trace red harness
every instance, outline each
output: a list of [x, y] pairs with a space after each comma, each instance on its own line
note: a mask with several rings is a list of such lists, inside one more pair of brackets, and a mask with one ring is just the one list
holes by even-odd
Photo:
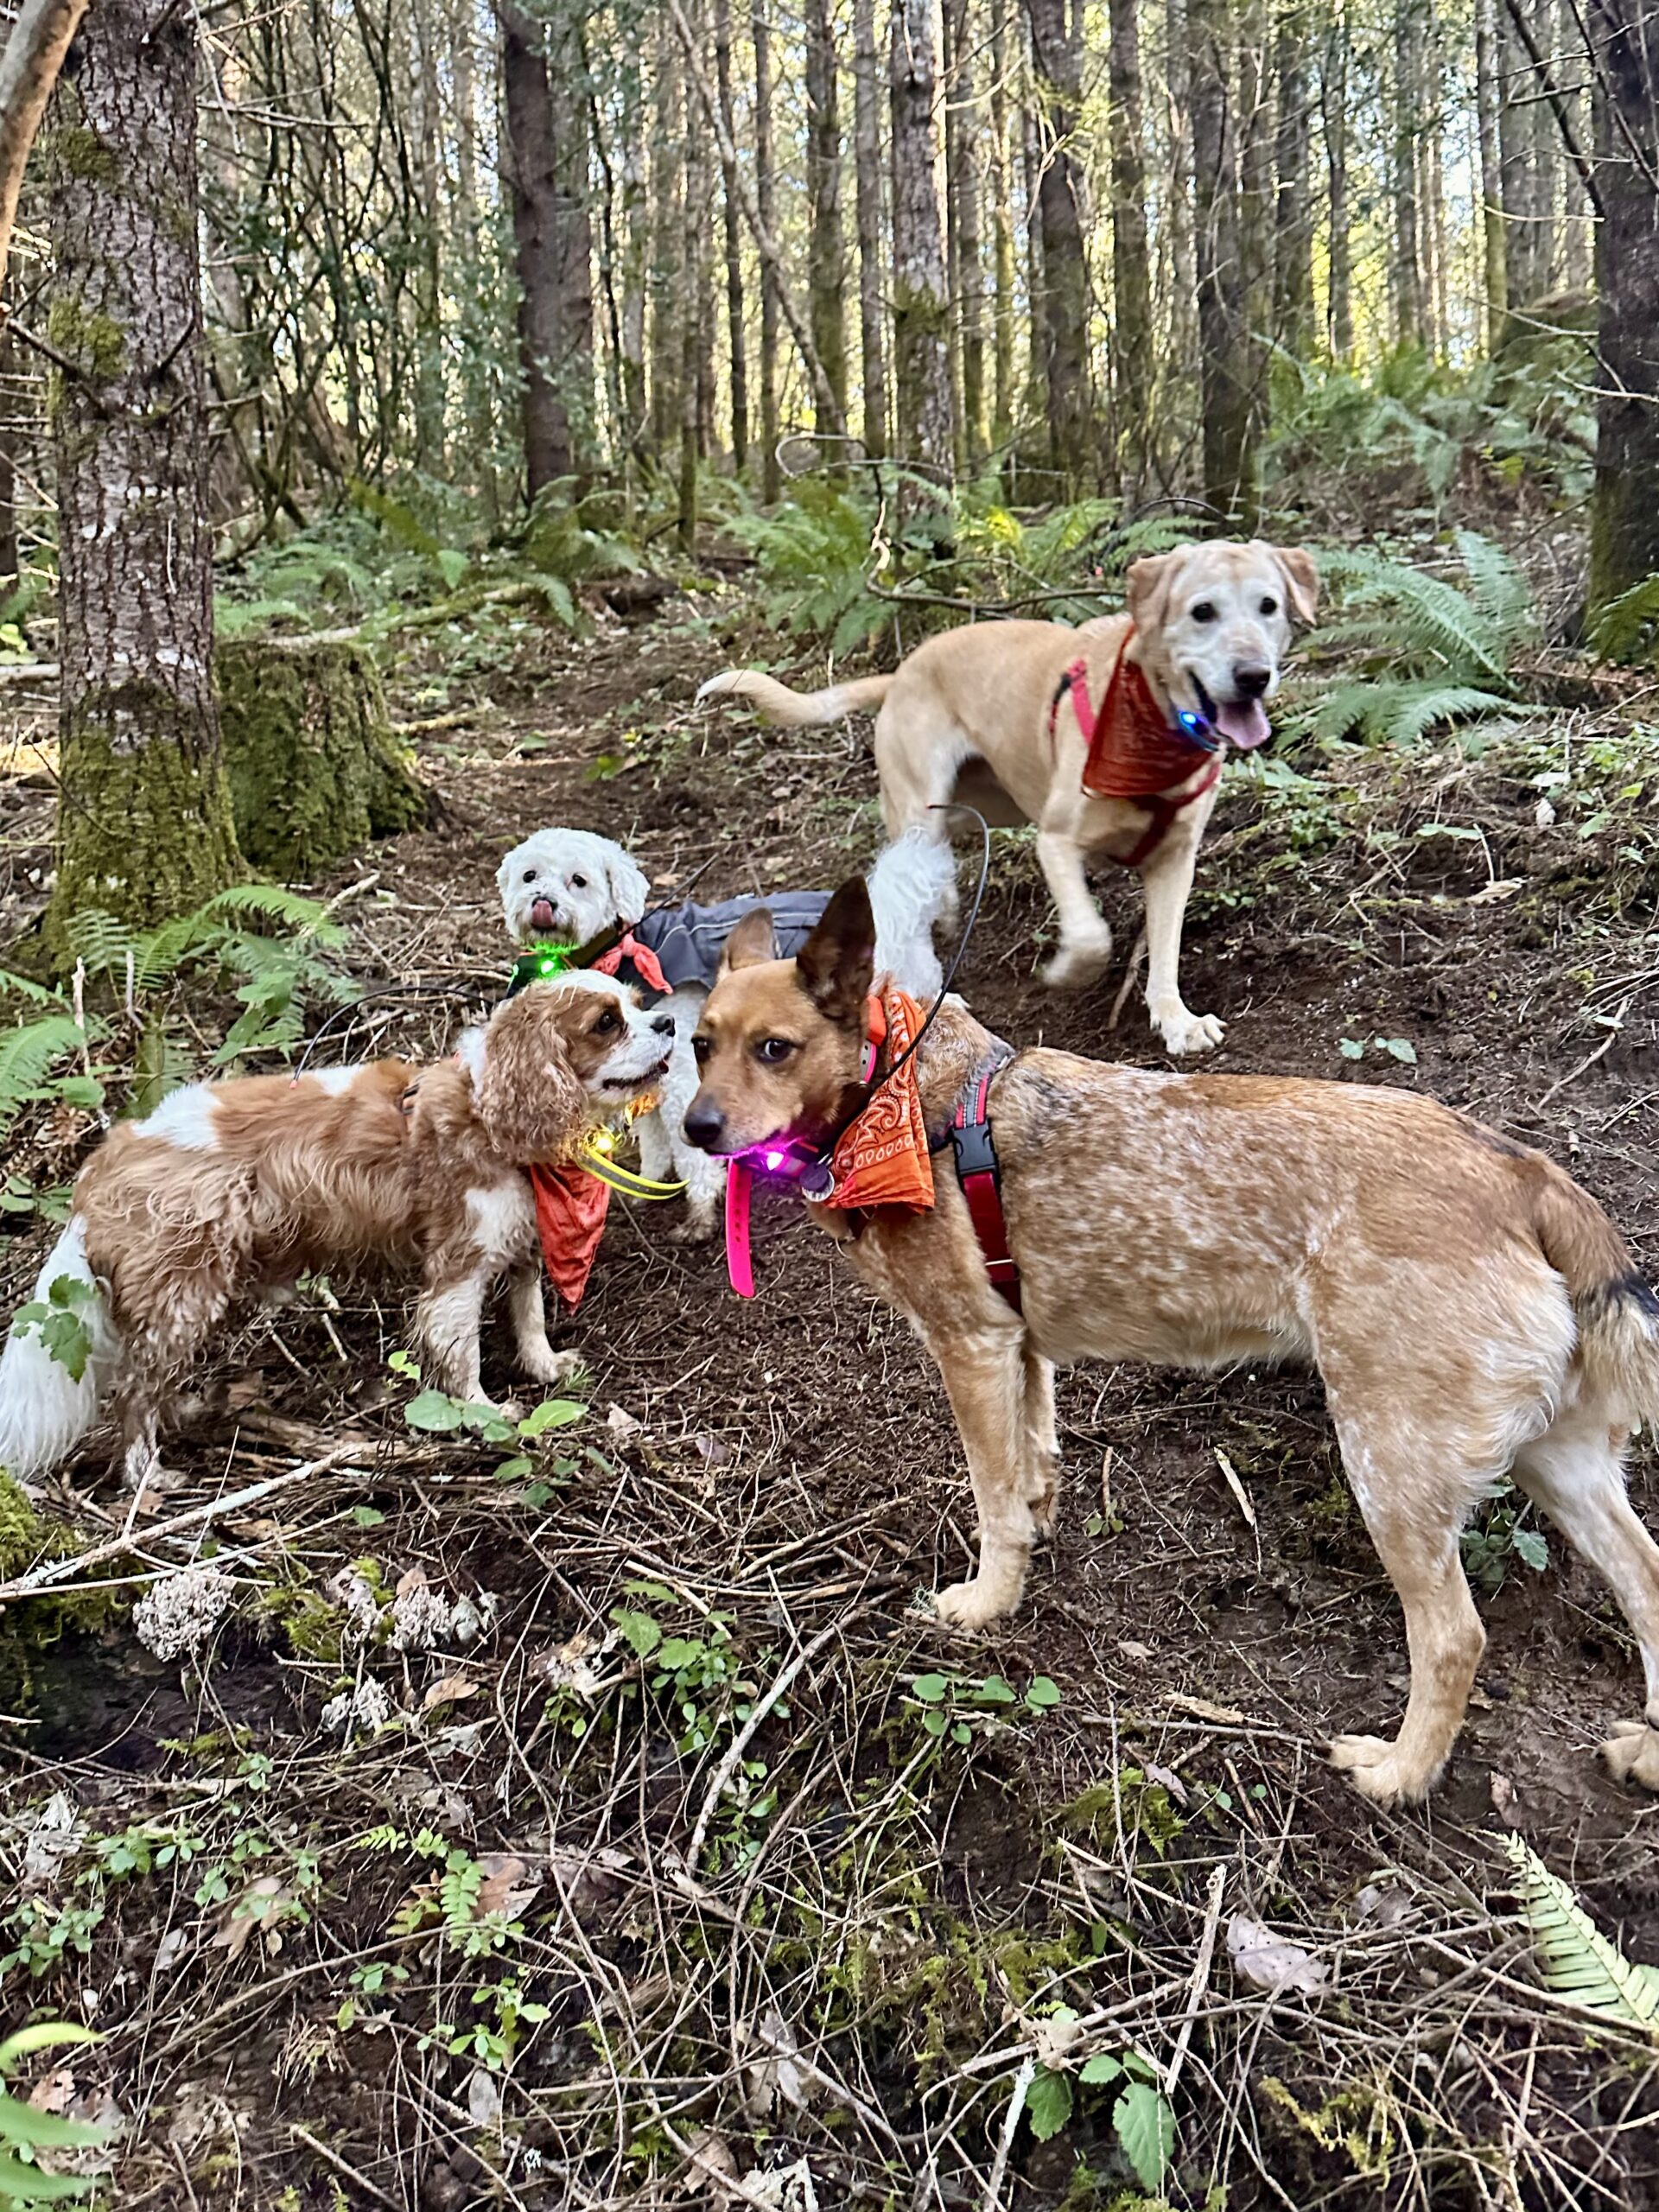
[[1000, 1188], [1000, 1166], [988, 1112], [988, 1086], [1011, 1055], [1002, 1057], [973, 1079], [958, 1099], [948, 1132], [958, 1179], [991, 1284], [1016, 1313], [1023, 1313], [1020, 1273], [1012, 1255]]
[[[1054, 749], [1059, 702], [1069, 693], [1088, 750], [1081, 785], [1089, 797], [1126, 799], [1150, 815], [1148, 824], [1128, 854], [1107, 855], [1122, 866], [1140, 867], [1164, 840], [1179, 813], [1210, 791], [1221, 774], [1220, 748], [1169, 720], [1159, 705], [1139, 664], [1127, 660], [1127, 649], [1135, 634], [1131, 627], [1121, 645], [1098, 715], [1092, 710], [1088, 690], [1086, 660], [1081, 656], [1067, 668], [1051, 704], [1048, 724], [1051, 752]], [[1205, 755], [1211, 759], [1207, 772], [1192, 788], [1172, 797], [1167, 790], [1192, 775]]]

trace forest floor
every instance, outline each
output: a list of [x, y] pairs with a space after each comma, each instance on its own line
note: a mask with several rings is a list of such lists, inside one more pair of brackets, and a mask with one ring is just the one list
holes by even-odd
[[[499, 1451], [406, 1426], [400, 1303], [340, 1287], [249, 1326], [114, 1573], [175, 1568], [202, 1540], [148, 1534], [193, 1506], [327, 1457], [328, 1465], [215, 1524], [207, 1546], [239, 1583], [238, 1607], [197, 1665], [163, 1664], [136, 1640], [123, 1586], [2, 1621], [5, 2010], [90, 2019], [108, 2038], [45, 2081], [44, 2101], [128, 2116], [114, 2171], [119, 2205], [275, 2208], [676, 2205], [1580, 2207], [1659, 2204], [1659, 2068], [1649, 2043], [1586, 2024], [1539, 1987], [1501, 1838], [1516, 1828], [1635, 1959], [1659, 1961], [1659, 1806], [1612, 1786], [1592, 1747], [1642, 1700], [1631, 1643], [1599, 1582], [1551, 1536], [1544, 1567], [1503, 1501], [1480, 1542], [1490, 1641], [1468, 1728], [1427, 1811], [1376, 1813], [1323, 1760], [1331, 1732], [1394, 1728], [1406, 1682], [1402, 1618], [1347, 1494], [1317, 1382], [1300, 1373], [1080, 1370], [1061, 1379], [1064, 1503], [1017, 1620], [981, 1638], [945, 1632], [922, 1595], [964, 1571], [973, 1515], [952, 1421], [925, 1356], [780, 1198], [759, 1222], [755, 1302], [728, 1295], [721, 1249], [666, 1243], [658, 1216], [620, 1201], [573, 1340], [590, 1362], [584, 1417], [499, 1478]], [[1262, 784], [1234, 772], [1201, 861], [1183, 969], [1188, 1002], [1229, 1022], [1215, 1068], [1418, 1086], [1569, 1163], [1659, 1275], [1659, 866], [1630, 836], [1617, 762], [1639, 702], [1608, 698], [1523, 721], [1481, 751], [1309, 754]], [[769, 734], [694, 711], [690, 695], [731, 645], [703, 613], [582, 639], [514, 617], [467, 666], [434, 640], [396, 671], [393, 696], [442, 813], [340, 874], [350, 967], [377, 989], [365, 1017], [385, 1047], [437, 1048], [505, 970], [493, 871], [510, 842], [554, 821], [620, 836], [667, 890], [704, 865], [698, 897], [837, 882], [877, 844], [868, 729]], [[1131, 880], [1103, 880], [1120, 962], [1097, 991], [1055, 998], [1034, 979], [1050, 916], [1027, 838], [1001, 836], [960, 988], [1004, 1036], [1160, 1065], [1138, 995], [1108, 1019], [1140, 912]], [[14, 920], [40, 899], [51, 798], [27, 776], [0, 786]], [[1311, 1955], [1306, 1987], [1265, 1994], [1230, 1963], [1229, 1924], [1243, 1913]], [[483, 1617], [474, 1637], [387, 1635], [391, 1594], [419, 1578]], [[89, 1465], [54, 1495], [81, 1548], [120, 1536], [129, 1502]], [[391, 1721], [341, 1742], [321, 1708], [372, 1678]], [[14, 1299], [38, 1263], [45, 1227], [24, 1219], [0, 1263]], [[1157, 2110], [1132, 2053], [1173, 2101], [1173, 2153], [1158, 2189]], [[32, 1175], [69, 1140], [37, 1120], [17, 1153]], [[1646, 1446], [1632, 1487], [1659, 1521], [1659, 1464]]]

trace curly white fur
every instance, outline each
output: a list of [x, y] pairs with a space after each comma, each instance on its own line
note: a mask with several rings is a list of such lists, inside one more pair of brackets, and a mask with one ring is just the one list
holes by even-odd
[[[651, 893], [648, 880], [622, 846], [589, 832], [550, 827], [536, 832], [507, 854], [497, 872], [505, 920], [511, 938], [582, 945], [620, 924], [632, 925], [644, 913]], [[869, 887], [877, 929], [876, 967], [918, 998], [930, 998], [938, 988], [942, 973], [931, 938], [934, 925], [956, 903], [955, 865], [950, 849], [918, 827], [883, 851], [871, 869]], [[676, 990], [653, 1011], [673, 1018], [677, 1039], [657, 1109], [637, 1122], [642, 1173], [655, 1179], [681, 1181], [686, 1185], [686, 1213], [677, 1235], [694, 1242], [714, 1234], [725, 1185], [725, 1165], [690, 1144], [683, 1132], [683, 1116], [700, 1084], [692, 1040], [707, 991], [692, 983]]]

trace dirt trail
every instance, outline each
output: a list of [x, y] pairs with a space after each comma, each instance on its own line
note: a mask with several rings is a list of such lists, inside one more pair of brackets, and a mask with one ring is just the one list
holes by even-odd
[[[1168, 2065], [1217, 1866], [1227, 1898], [1343, 1964], [1341, 2005], [1253, 1998], [1217, 1966], [1182, 2064], [1174, 2202], [1374, 2204], [1489, 2202], [1471, 2159], [1509, 2158], [1519, 2202], [1574, 2202], [1580, 2172], [1627, 2203], [1654, 2202], [1652, 2133], [1586, 2136], [1652, 2093], [1554, 2024], [1479, 1899], [1504, 1894], [1497, 1834], [1516, 1824], [1636, 1957], [1659, 1959], [1652, 1810], [1605, 1782], [1590, 1746], [1640, 1700], [1637, 1671], [1599, 1584], [1552, 1540], [1547, 1572], [1510, 1564], [1469, 1728], [1429, 1815], [1371, 1815], [1320, 1760], [1326, 1732], [1394, 1726], [1405, 1681], [1401, 1619], [1345, 1491], [1317, 1384], [1291, 1373], [1192, 1378], [1091, 1370], [1062, 1381], [1065, 1499], [1017, 1622], [964, 1644], [910, 1603], [964, 1567], [972, 1510], [944, 1397], [919, 1351], [779, 1198], [762, 1205], [753, 1306], [729, 1298], [720, 1249], [677, 1247], [620, 1204], [572, 1338], [592, 1360], [591, 1407], [553, 1496], [533, 1506], [474, 1455], [410, 1439], [387, 1405], [399, 1312], [356, 1294], [258, 1324], [235, 1350], [231, 1402], [175, 1458], [196, 1484], [246, 1481], [315, 1437], [363, 1436], [362, 1471], [294, 1503], [278, 1535], [233, 1528], [268, 1625], [229, 1631], [205, 1681], [138, 1653], [124, 1624], [73, 1642], [81, 1693], [25, 1742], [19, 1796], [63, 1787], [105, 1834], [132, 1818], [171, 1821], [215, 1774], [287, 1885], [278, 1955], [223, 1939], [225, 1901], [196, 1905], [188, 1883], [106, 1885], [91, 1963], [119, 2094], [156, 2107], [124, 2169], [123, 2202], [166, 2189], [165, 2115], [197, 2114], [185, 2141], [201, 2204], [323, 2204], [329, 2164], [288, 2131], [296, 2118], [397, 2206], [538, 2205], [686, 2201], [698, 2160], [747, 2172], [805, 2156], [826, 2205], [931, 2171], [940, 2204], [977, 2195], [1030, 2024], [1062, 2000]], [[1538, 826], [1524, 781], [1448, 760], [1321, 771], [1293, 798], [1223, 798], [1187, 935], [1186, 997], [1230, 1022], [1218, 1066], [1419, 1085], [1570, 1161], [1659, 1274], [1654, 899], [1598, 849]], [[697, 895], [835, 882], [875, 847], [867, 729], [769, 736], [693, 715], [690, 693], [715, 655], [696, 633], [669, 627], [571, 646], [532, 633], [489, 702], [406, 671], [407, 719], [451, 721], [416, 738], [443, 824], [376, 851], [354, 960], [483, 995], [502, 961], [492, 876], [507, 844], [553, 820], [619, 835], [664, 887], [712, 861]], [[1056, 1000], [1033, 982], [1047, 908], [1024, 841], [1002, 839], [962, 987], [1002, 1035], [1162, 1065], [1135, 1000], [1109, 1033], [1112, 990]], [[499, 1603], [484, 1640], [423, 1662], [306, 1643], [308, 1598], [362, 1552]], [[1007, 2202], [1058, 2204], [1085, 2163], [1107, 2200], [1132, 2180], [1104, 2094], [1077, 2089], [1070, 2125], [1046, 2143], [1019, 2134]], [[386, 1933], [449, 1850], [534, 1898], [469, 1959], [430, 1913]], [[415, 1713], [447, 1673], [469, 1684], [459, 1702], [342, 1754], [317, 1727], [323, 1695], [356, 1664]], [[506, 2082], [470, 2031], [500, 2022], [502, 1985], [545, 2006]], [[439, 1039], [449, 999], [386, 1005], [387, 1034]], [[813, 1653], [733, 1761], [741, 1717], [804, 1650]], [[1140, 926], [1133, 885], [1103, 884], [1122, 959]], [[361, 1837], [383, 1825], [438, 1838], [428, 1855]], [[1573, 1076], [1605, 1033], [1584, 1020], [1626, 1006], [1615, 1046]], [[321, 1870], [308, 1892], [284, 1856], [302, 1846]], [[1650, 1451], [1633, 1490], [1659, 1518]], [[270, 1762], [253, 1790], [230, 1753]]]

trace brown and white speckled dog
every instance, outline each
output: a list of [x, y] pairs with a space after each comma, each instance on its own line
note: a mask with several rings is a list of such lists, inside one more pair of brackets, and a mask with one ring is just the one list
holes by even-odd
[[[1602, 1208], [1548, 1159], [1419, 1094], [1350, 1084], [1154, 1073], [1037, 1048], [1019, 1052], [995, 1075], [988, 1094], [1007, 1235], [1024, 1295], [1019, 1313], [994, 1289], [946, 1153], [931, 1212], [812, 1211], [874, 1290], [911, 1319], [939, 1366], [968, 1457], [981, 1526], [978, 1574], [938, 1594], [945, 1619], [977, 1628], [1019, 1604], [1033, 1537], [1053, 1516], [1058, 1466], [1052, 1363], [1094, 1358], [1197, 1367], [1284, 1357], [1318, 1363], [1356, 1500], [1405, 1610], [1412, 1687], [1398, 1738], [1342, 1736], [1332, 1753], [1364, 1796], [1384, 1803], [1421, 1799], [1444, 1766], [1461, 1724], [1484, 1640], [1459, 1555], [1467, 1512], [1507, 1471], [1606, 1579], [1639, 1641], [1646, 1677], [1645, 1720], [1624, 1726], [1604, 1749], [1613, 1772], [1659, 1789], [1659, 1549], [1626, 1500], [1621, 1463], [1632, 1425], [1659, 1421], [1659, 1305]], [[817, 1146], [848, 1124], [869, 1096], [859, 1082], [874, 943], [862, 884], [844, 886], [796, 961], [775, 962], [764, 912], [734, 931], [696, 1037], [702, 1084], [684, 1122], [693, 1141], [728, 1154], [790, 1138]], [[996, 1041], [952, 999], [918, 1054], [922, 1105], [931, 1140], [997, 1053]]]
[[432, 1363], [432, 1379], [470, 1402], [481, 1400], [480, 1329], [485, 1294], [505, 1274], [519, 1363], [533, 1381], [555, 1384], [576, 1361], [547, 1342], [530, 1163], [556, 1160], [663, 1076], [673, 1039], [672, 1021], [641, 1012], [635, 992], [613, 979], [587, 972], [526, 989], [463, 1037], [454, 1058], [428, 1066], [395, 1058], [306, 1075], [260, 1077], [182, 1087], [142, 1122], [118, 1124], [80, 1173], [69, 1223], [41, 1272], [35, 1296], [79, 1311], [90, 1351], [79, 1376], [52, 1354], [35, 1327], [15, 1322], [0, 1363], [0, 1465], [29, 1476], [62, 1459], [113, 1402], [134, 1483], [155, 1467], [158, 1422], [214, 1330], [258, 1297], [281, 1294], [305, 1274], [353, 1266], [421, 1275], [416, 1338]]

